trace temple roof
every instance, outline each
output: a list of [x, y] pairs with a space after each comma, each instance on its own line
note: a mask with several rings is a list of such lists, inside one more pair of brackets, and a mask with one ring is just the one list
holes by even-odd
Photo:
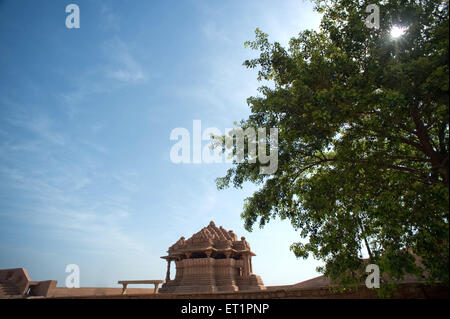
[[212, 220], [207, 227], [205, 227], [186, 240], [182, 237], [173, 245], [168, 250], [169, 255], [175, 255], [193, 251], [204, 251], [208, 250], [217, 251], [248, 251], [253, 255], [250, 251], [250, 247], [244, 236], [239, 242], [237, 235], [231, 230], [228, 231], [221, 226], [218, 228]]

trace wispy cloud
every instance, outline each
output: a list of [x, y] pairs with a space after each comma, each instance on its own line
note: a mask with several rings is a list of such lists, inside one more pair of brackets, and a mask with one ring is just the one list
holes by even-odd
[[100, 52], [104, 55], [104, 63], [95, 65], [90, 65], [79, 71], [76, 75], [70, 73], [70, 78], [71, 88], [65, 90], [57, 94], [62, 104], [70, 118], [73, 118], [81, 113], [84, 106], [91, 98], [102, 94], [106, 94], [122, 88], [124, 86], [141, 84], [146, 82], [148, 75], [144, 68], [134, 55], [129, 45], [116, 36], [103, 42], [99, 47]]
[[[23, 198], [24, 204], [18, 201], [13, 202], [11, 210], [0, 209], [0, 220], [7, 219], [19, 224], [43, 227], [56, 240], [61, 240], [76, 247], [80, 250], [95, 251], [96, 253], [115, 252], [126, 253], [130, 251], [143, 252], [144, 246], [141, 242], [133, 240], [131, 234], [123, 227], [123, 223], [133, 216], [129, 206], [130, 200], [128, 196], [120, 196], [113, 192], [93, 198], [87, 194], [103, 179], [110, 179], [104, 176], [92, 174], [88, 172], [66, 172], [63, 167], [56, 167], [58, 174], [65, 173], [65, 175], [56, 177], [47, 171], [32, 172], [21, 169], [14, 169], [2, 167], [0, 171], [3, 181], [11, 191], [17, 190]], [[125, 177], [120, 177], [122, 185]], [[117, 181], [117, 176], [110, 178]]]
[[127, 44], [118, 38], [117, 38], [104, 44], [104, 48], [107, 52], [107, 54], [112, 63], [109, 64], [106, 68], [106, 74], [109, 78], [123, 82], [132, 83], [137, 83], [142, 82], [146, 80], [147, 76], [142, 67], [137, 61], [135, 57], [133, 56], [129, 47]]
[[103, 4], [100, 10], [101, 21], [100, 25], [102, 29], [109, 30], [117, 31], [120, 30], [120, 18], [118, 14], [110, 7], [106, 5]]
[[[90, 251], [94, 250], [100, 253], [107, 251], [119, 251], [123, 253], [127, 251], [143, 252], [143, 245], [132, 238], [122, 224], [132, 216], [129, 194], [139, 189], [133, 180], [137, 174], [131, 171], [111, 173], [102, 169], [102, 160], [96, 153], [106, 151], [102, 146], [90, 141], [79, 140], [57, 130], [55, 123], [48, 117], [42, 114], [37, 118], [17, 115], [2, 120], [5, 128], [7, 123], [14, 134], [10, 134], [5, 130], [0, 141], [0, 186], [3, 200], [0, 204], [0, 221], [14, 224], [44, 227], [47, 233], [60, 240]], [[29, 134], [19, 139], [21, 131]]]
[[51, 122], [49, 118], [44, 116], [23, 120], [16, 119], [18, 120], [11, 119], [10, 123], [23, 128], [29, 131], [34, 134], [39, 138], [45, 141], [56, 144], [60, 146], [64, 146], [66, 144], [67, 138], [53, 129], [51, 126]]
[[60, 101], [61, 105], [65, 108], [67, 115], [71, 118], [78, 116], [83, 109], [83, 105], [87, 103], [89, 99], [100, 94], [106, 94], [112, 90], [112, 85], [109, 83], [105, 83], [104, 67], [96, 65], [94, 66], [90, 66], [80, 70], [75, 74], [70, 75], [70, 80], [71, 86], [57, 93], [56, 94]]
[[231, 44], [232, 42], [230, 36], [226, 33], [224, 29], [219, 27], [216, 22], [210, 20], [210, 21], [206, 22], [202, 27], [202, 31], [205, 37], [209, 40], [216, 41], [220, 41], [227, 44]]
[[187, 83], [173, 89], [178, 96], [185, 101], [189, 101], [188, 105], [194, 105], [202, 110], [203, 114], [207, 115], [209, 119], [214, 121], [216, 127], [231, 127], [234, 121], [239, 120], [248, 114], [248, 106], [246, 102], [247, 98], [257, 93], [258, 84], [255, 80], [255, 73], [246, 69], [242, 64], [243, 59], [240, 54], [229, 55], [221, 54], [213, 57], [205, 56], [202, 61], [203, 65], [206, 66], [206, 71], [202, 74], [201, 81], [195, 84]]

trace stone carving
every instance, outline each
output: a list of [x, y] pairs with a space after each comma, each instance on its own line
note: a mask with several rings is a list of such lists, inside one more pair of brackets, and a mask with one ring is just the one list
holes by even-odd
[[[252, 273], [251, 257], [256, 255], [250, 249], [249, 243], [242, 236], [240, 242], [232, 230], [228, 231], [221, 226], [217, 227], [212, 220], [209, 225], [186, 240], [182, 237], [168, 249], [168, 255], [161, 257], [167, 261], [168, 265], [166, 277], [166, 282], [158, 292], [162, 293], [185, 292], [205, 292], [251, 290], [261, 290], [265, 288], [260, 277]], [[174, 279], [170, 281], [170, 265], [173, 260], [176, 267], [176, 274]]]

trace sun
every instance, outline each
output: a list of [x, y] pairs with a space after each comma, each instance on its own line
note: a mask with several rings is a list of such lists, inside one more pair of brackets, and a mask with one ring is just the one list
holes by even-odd
[[406, 27], [393, 26], [390, 31], [390, 34], [392, 38], [396, 39], [403, 35], [407, 29]]

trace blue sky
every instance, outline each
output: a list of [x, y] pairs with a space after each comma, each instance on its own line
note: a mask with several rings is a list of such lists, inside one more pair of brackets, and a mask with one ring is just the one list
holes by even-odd
[[[165, 279], [166, 262], [159, 257], [181, 236], [189, 237], [212, 221], [247, 238], [254, 252], [253, 269], [267, 285], [292, 284], [316, 276], [315, 267], [321, 264], [313, 259], [297, 260], [288, 246], [300, 238], [287, 221], [273, 221], [263, 229], [255, 228], [252, 233], [245, 232], [240, 215], [244, 199], [257, 189], [249, 183], [242, 189], [216, 190], [214, 179], [225, 174], [229, 164], [173, 164], [168, 154], [175, 142], [169, 139], [171, 130], [181, 126], [192, 132], [193, 119], [201, 119], [203, 128], [214, 127], [224, 130], [250, 114], [245, 99], [257, 93], [256, 72], [241, 66], [244, 60], [253, 57], [256, 53], [244, 48], [243, 42], [253, 39], [256, 26], [269, 34], [271, 40], [285, 44], [301, 30], [318, 28], [320, 17], [309, 2], [285, 0], [208, 1], [204, 0], [164, 1], [41, 1], [0, 0], [0, 268], [26, 267], [33, 280], [57, 279], [59, 287], [64, 285], [66, 264], [80, 265], [80, 286], [114, 286], [118, 279]], [[67, 29], [65, 6], [74, 2], [80, 7], [80, 29]]]

